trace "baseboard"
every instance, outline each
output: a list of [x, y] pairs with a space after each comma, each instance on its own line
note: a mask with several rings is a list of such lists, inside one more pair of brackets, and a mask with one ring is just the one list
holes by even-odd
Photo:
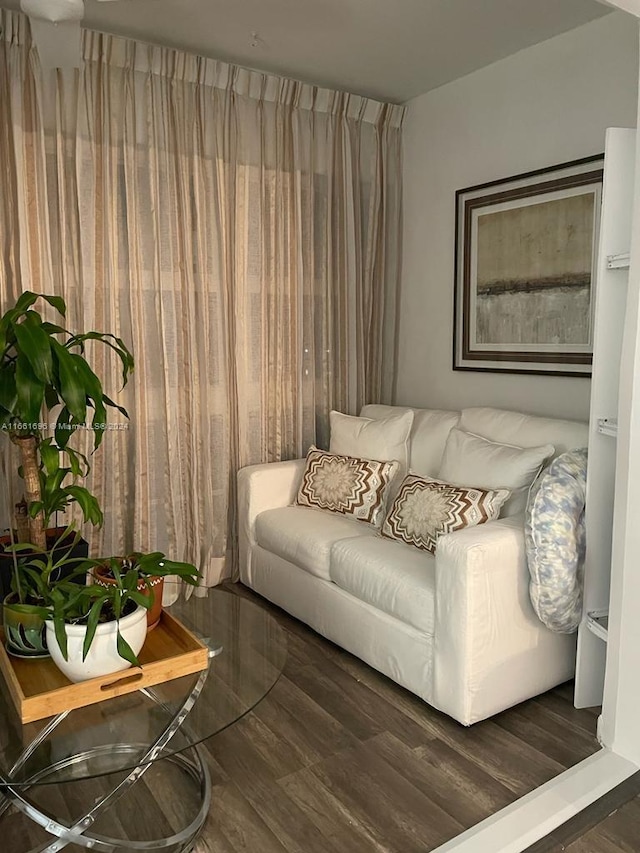
[[529, 853], [534, 850], [538, 853], [550, 848], [532, 846], [549, 836], [560, 827], [568, 823], [586, 809], [632, 777], [640, 770], [635, 764], [607, 749], [603, 749], [596, 753], [500, 811], [436, 849], [433, 853]]

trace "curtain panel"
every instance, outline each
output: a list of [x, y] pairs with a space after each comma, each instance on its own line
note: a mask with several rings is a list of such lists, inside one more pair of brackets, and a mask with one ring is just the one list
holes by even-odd
[[[24, 15], [1, 11], [0, 76], [0, 230], [2, 237], [0, 296], [3, 310], [23, 290], [61, 294], [69, 303], [69, 328], [92, 328], [117, 334], [131, 345], [137, 363], [131, 382], [117, 398], [132, 415], [127, 429], [110, 430], [92, 462], [90, 486], [106, 511], [104, 529], [90, 532], [94, 554], [154, 549], [197, 563], [208, 586], [231, 574], [229, 557], [235, 533], [235, 476], [239, 466], [302, 456], [312, 442], [327, 445], [329, 409], [356, 412], [364, 402], [391, 401], [394, 372], [401, 213], [401, 130], [403, 108], [270, 76], [177, 51], [84, 30], [82, 69], [43, 77]], [[96, 349], [94, 362], [112, 397], [119, 387], [117, 363]]]

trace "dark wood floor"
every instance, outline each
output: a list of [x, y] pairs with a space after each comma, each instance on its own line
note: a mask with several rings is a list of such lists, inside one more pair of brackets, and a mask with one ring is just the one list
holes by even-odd
[[[228, 585], [229, 590], [252, 599], [271, 612], [286, 632], [290, 652], [283, 675], [266, 699], [249, 715], [208, 742], [206, 748], [214, 784], [214, 805], [194, 853], [426, 853], [596, 751], [596, 710], [577, 711], [572, 706], [572, 687], [568, 684], [468, 729], [430, 708], [408, 692], [243, 587]], [[559, 835], [535, 852], [606, 853], [640, 851], [640, 804], [635, 800], [576, 841], [589, 825], [583, 823], [568, 843]], [[150, 838], [165, 823], [175, 823], [171, 814], [155, 806], [154, 797], [167, 792], [167, 781], [155, 782], [152, 772], [125, 806], [121, 826], [110, 826], [108, 834], [127, 833], [126, 820], [145, 815]], [[0, 850], [23, 851], [42, 841], [42, 836], [5, 820]], [[173, 797], [174, 810], [186, 809], [188, 805]], [[63, 796], [51, 790], [50, 797]]]
[[566, 853], [638, 853], [640, 849], [640, 800], [636, 798], [617, 810], [603, 821], [596, 827], [566, 847], [558, 847], [557, 850], [566, 850]]
[[234, 592], [253, 598], [271, 611], [286, 631], [290, 652], [283, 676], [268, 697], [248, 717], [208, 742], [216, 782], [215, 804], [197, 853], [237, 853], [244, 850], [277, 853], [426, 853], [594, 752], [599, 747], [595, 738], [596, 710], [578, 711], [573, 708], [570, 684], [467, 729], [441, 714], [372, 669], [239, 585]]

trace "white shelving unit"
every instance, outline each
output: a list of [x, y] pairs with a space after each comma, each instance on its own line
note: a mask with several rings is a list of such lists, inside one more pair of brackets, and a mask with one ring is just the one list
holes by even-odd
[[618, 425], [618, 392], [622, 343], [627, 293], [635, 163], [635, 130], [612, 128], [607, 131], [598, 259], [596, 266], [593, 371], [592, 375], [586, 512], [587, 542], [584, 588], [584, 615], [578, 631], [575, 700], [576, 707], [594, 706], [602, 703], [607, 649], [612, 534]]
[[608, 610], [601, 610], [588, 612], [586, 618], [587, 627], [591, 632], [605, 642], [608, 642]]
[[617, 437], [618, 427], [617, 418], [597, 418], [597, 429], [598, 433], [612, 437]]
[[607, 256], [607, 269], [629, 269], [630, 263], [630, 253], [628, 252]]

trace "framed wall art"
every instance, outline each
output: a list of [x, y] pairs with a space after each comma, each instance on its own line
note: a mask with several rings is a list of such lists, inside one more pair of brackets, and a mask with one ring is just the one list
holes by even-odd
[[456, 254], [454, 332], [454, 369], [590, 376], [592, 359], [595, 265], [603, 173], [603, 155], [460, 190], [456, 194]]

